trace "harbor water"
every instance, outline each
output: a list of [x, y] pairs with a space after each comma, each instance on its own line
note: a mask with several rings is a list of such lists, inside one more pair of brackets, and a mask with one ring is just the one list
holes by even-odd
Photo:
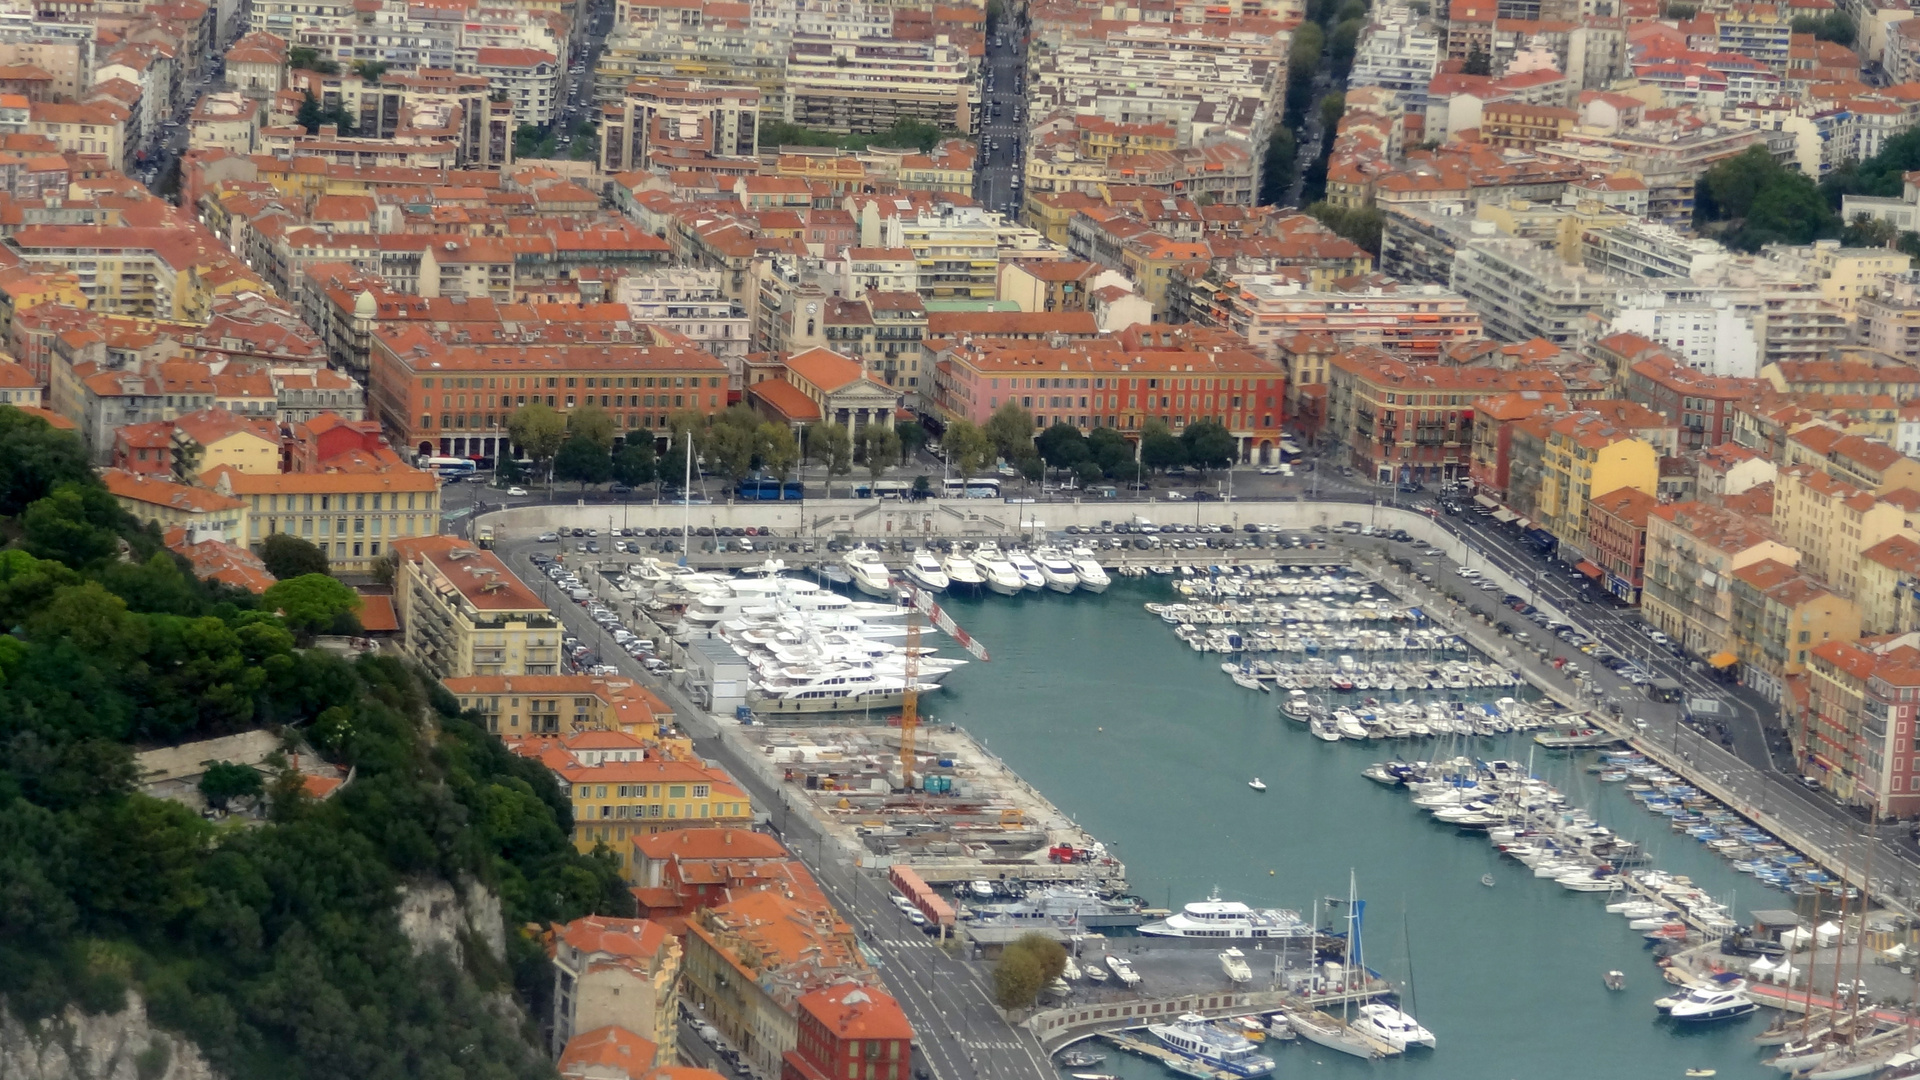
[[[1690, 876], [1746, 922], [1751, 908], [1791, 908], [1793, 897], [1763, 887], [1583, 768], [1591, 755], [1533, 750], [1529, 737], [1326, 744], [1276, 712], [1279, 696], [1243, 689], [1222, 675], [1220, 654], [1193, 652], [1141, 605], [1175, 598], [1165, 579], [1118, 580], [1105, 595], [949, 596], [942, 605], [993, 653], [993, 661], [960, 669], [922, 706], [934, 719], [962, 726], [1125, 861], [1132, 889], [1153, 905], [1179, 906], [1217, 889], [1223, 898], [1314, 913], [1317, 898], [1346, 895], [1350, 868], [1367, 903], [1366, 965], [1405, 988], [1403, 1004], [1438, 1036], [1438, 1048], [1370, 1064], [1302, 1042], [1269, 1046], [1280, 1076], [1356, 1077], [1380, 1071], [1436, 1080], [1494, 1080], [1546, 1076], [1622, 1078], [1680, 1077], [1688, 1068], [1713, 1068], [1727, 1080], [1776, 1079], [1751, 1041], [1768, 1014], [1694, 1030], [1656, 1017], [1653, 1000], [1669, 992], [1640, 936], [1597, 895], [1572, 893], [1498, 854], [1482, 835], [1467, 835], [1433, 821], [1401, 792], [1363, 779], [1360, 771], [1373, 760], [1465, 752], [1534, 762], [1536, 772], [1625, 837], [1644, 843], [1654, 867]], [[1129, 1078], [1171, 1076], [1159, 1065], [1106, 1049], [1101, 1070]], [[1627, 973], [1624, 993], [1605, 990], [1601, 976], [1612, 968]], [[1248, 787], [1256, 775], [1269, 786], [1263, 794]]]

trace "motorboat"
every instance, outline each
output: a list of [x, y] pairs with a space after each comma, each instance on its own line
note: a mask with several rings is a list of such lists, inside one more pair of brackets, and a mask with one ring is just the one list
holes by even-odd
[[1403, 1052], [1414, 1046], [1436, 1047], [1435, 1036], [1404, 1011], [1384, 1003], [1372, 1003], [1358, 1007], [1357, 1017], [1350, 1026], [1359, 1033], [1373, 1037]]
[[1720, 978], [1704, 986], [1695, 987], [1685, 996], [1675, 1001], [1668, 1014], [1675, 1022], [1690, 1023], [1705, 1023], [1734, 1019], [1755, 1012], [1760, 1007], [1744, 993], [1745, 982], [1736, 977], [1731, 979]]
[[1254, 790], [1260, 792], [1266, 791], [1268, 787], [1260, 778], [1256, 777], [1250, 781], [1248, 786]]
[[869, 595], [891, 599], [894, 594], [892, 574], [880, 559], [877, 553], [863, 545], [855, 548], [844, 557], [843, 564], [851, 576], [854, 586]]
[[1625, 989], [1626, 978], [1624, 972], [1616, 969], [1607, 971], [1603, 977], [1603, 984], [1609, 991], [1619, 991]]
[[986, 583], [980, 570], [967, 555], [956, 552], [947, 556], [941, 563], [942, 569], [947, 578], [949, 588], [976, 591]]
[[1083, 970], [1087, 979], [1094, 984], [1104, 983], [1109, 977], [1108, 971], [1096, 961], [1089, 961], [1084, 965]]
[[1047, 588], [1059, 593], [1072, 593], [1079, 585], [1079, 579], [1071, 560], [1055, 548], [1044, 547], [1037, 550], [1033, 557], [1037, 563]]
[[1106, 1055], [1077, 1050], [1070, 1050], [1060, 1055], [1059, 1061], [1062, 1066], [1072, 1069], [1086, 1069], [1103, 1063], [1106, 1059]]
[[907, 578], [919, 587], [931, 592], [940, 592], [946, 590], [950, 584], [949, 579], [939, 559], [926, 549], [915, 552], [905, 568], [904, 572]]
[[1038, 562], [1030, 555], [1023, 551], [1015, 550], [1007, 553], [1005, 558], [1020, 578], [1024, 589], [1030, 591], [1038, 591], [1048, 588], [1047, 580]]
[[1229, 980], [1237, 984], [1245, 984], [1252, 982], [1253, 974], [1244, 953], [1236, 947], [1231, 947], [1219, 954], [1223, 969]]
[[975, 550], [971, 557], [989, 589], [998, 594], [1010, 596], [1017, 595], [1025, 590], [1025, 584], [1020, 573], [995, 544], [985, 543]]
[[1065, 961], [1062, 972], [1061, 978], [1071, 983], [1079, 981], [1082, 976], [1082, 970], [1070, 955]]
[[1357, 1031], [1337, 1018], [1321, 1012], [1303, 1009], [1289, 1014], [1290, 1024], [1300, 1037], [1328, 1049], [1364, 1059], [1382, 1058], [1396, 1052], [1390, 1045]]
[[1141, 925], [1137, 931], [1145, 936], [1209, 939], [1256, 939], [1309, 937], [1313, 928], [1296, 912], [1286, 909], [1254, 909], [1239, 901], [1222, 901], [1216, 892], [1206, 900], [1187, 903], [1181, 911], [1166, 918]]
[[1276, 1068], [1273, 1060], [1260, 1054], [1252, 1041], [1239, 1034], [1225, 1030], [1199, 1015], [1189, 1013], [1168, 1024], [1149, 1024], [1148, 1030], [1161, 1044], [1178, 1055], [1239, 1077], [1259, 1077], [1269, 1075]]
[[1136, 986], [1142, 981], [1140, 976], [1132, 969], [1130, 961], [1118, 956], [1107, 956], [1106, 961], [1107, 965], [1114, 977], [1123, 984], [1130, 987]]
[[1079, 588], [1095, 593], [1104, 592], [1111, 583], [1110, 577], [1097, 561], [1092, 550], [1086, 546], [1075, 547], [1071, 554], [1071, 564], [1077, 579]]

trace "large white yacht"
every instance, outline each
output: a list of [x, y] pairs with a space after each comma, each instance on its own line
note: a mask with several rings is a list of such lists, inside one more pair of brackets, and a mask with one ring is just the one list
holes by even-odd
[[1215, 893], [1206, 900], [1187, 903], [1182, 910], [1165, 919], [1143, 924], [1138, 931], [1141, 935], [1201, 939], [1251, 939], [1307, 937], [1313, 930], [1296, 912], [1285, 909], [1254, 909], [1239, 901], [1222, 901]]
[[1437, 1041], [1432, 1032], [1421, 1025], [1410, 1015], [1400, 1009], [1381, 1003], [1373, 1003], [1359, 1006], [1357, 1017], [1350, 1026], [1357, 1031], [1386, 1043], [1403, 1052], [1415, 1046], [1435, 1047]]
[[940, 592], [949, 588], [950, 580], [940, 560], [930, 551], [923, 549], [914, 553], [904, 570], [905, 576], [917, 586], [931, 592]]
[[1178, 1055], [1239, 1077], [1260, 1077], [1269, 1075], [1275, 1068], [1274, 1060], [1258, 1053], [1255, 1044], [1241, 1035], [1229, 1031], [1196, 1014], [1185, 1014], [1172, 1023], [1148, 1024], [1148, 1031], [1165, 1046]]
[[1023, 591], [1025, 586], [1020, 573], [995, 544], [989, 542], [981, 545], [973, 552], [971, 558], [983, 577], [989, 589], [1002, 595], [1017, 595]]
[[1044, 547], [1033, 553], [1047, 588], [1056, 592], [1071, 593], [1079, 586], [1079, 579], [1072, 562], [1056, 548]]
[[1095, 593], [1104, 592], [1110, 584], [1111, 579], [1105, 570], [1100, 565], [1091, 549], [1083, 545], [1075, 548], [1071, 554], [1071, 563], [1081, 589]]
[[1006, 553], [1006, 560], [1013, 568], [1020, 578], [1024, 589], [1032, 591], [1039, 591], [1046, 588], [1046, 579], [1037, 562], [1027, 553], [1017, 549]]
[[862, 545], [857, 547], [847, 554], [843, 561], [857, 588], [866, 593], [878, 597], [893, 598], [893, 582], [891, 573], [873, 550]]
[[986, 583], [980, 569], [966, 554], [957, 551], [945, 557], [941, 564], [948, 578], [950, 589], [976, 591]]

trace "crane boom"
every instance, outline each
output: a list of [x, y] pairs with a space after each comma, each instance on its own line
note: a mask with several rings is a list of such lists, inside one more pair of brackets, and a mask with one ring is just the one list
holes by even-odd
[[932, 623], [950, 636], [973, 656], [984, 662], [990, 660], [986, 648], [959, 627], [947, 613], [934, 603], [931, 594], [908, 584], [911, 604], [908, 616], [906, 647], [903, 671], [906, 685], [903, 698], [900, 747], [903, 788], [912, 790], [915, 765], [915, 745], [918, 722], [918, 657], [921, 638], [920, 615], [925, 614]]

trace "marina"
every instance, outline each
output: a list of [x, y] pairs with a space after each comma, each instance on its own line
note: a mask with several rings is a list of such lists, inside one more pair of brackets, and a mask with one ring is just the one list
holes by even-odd
[[[1044, 548], [1023, 554], [984, 546], [983, 583], [1006, 564], [1019, 590], [947, 588], [941, 606], [997, 650], [991, 676], [932, 631], [911, 662], [928, 673], [914, 788], [900, 791], [900, 733], [876, 707], [817, 726], [742, 725], [786, 783], [864, 855], [916, 875], [951, 921], [930, 928], [990, 950], [1036, 928], [1071, 942], [1078, 976], [1042, 1003], [1041, 1016], [1065, 1022], [1101, 1003], [1237, 1002], [1253, 1016], [1287, 1015], [1292, 1044], [1271, 1046], [1280, 1073], [1304, 1055], [1334, 1071], [1417, 1050], [1421, 1075], [1462, 1075], [1447, 1062], [1486, 1038], [1487, 1018], [1447, 999], [1421, 1011], [1412, 967], [1490, 972], [1497, 956], [1516, 981], [1531, 981], [1533, 957], [1552, 955], [1542, 999], [1577, 996], [1582, 1015], [1613, 1018], [1609, 1056], [1667, 1072], [1675, 1024], [1685, 1027], [1689, 1062], [1709, 1044], [1718, 1076], [1762, 1075], [1739, 1015], [1778, 1000], [1772, 984], [1738, 986], [1734, 1011], [1653, 1020], [1652, 998], [1673, 991], [1647, 964], [1667, 955], [1686, 973], [1740, 918], [1738, 894], [1804, 897], [1829, 885], [1808, 859], [1643, 757], [1595, 753], [1621, 741], [1616, 730], [1549, 700], [1438, 621], [1340, 563], [1256, 562], [1140, 578], [1113, 570], [1103, 591], [1054, 587]], [[900, 584], [926, 589], [929, 558], [915, 575], [888, 570], [893, 605], [876, 595], [813, 593], [806, 619], [740, 599], [691, 627], [692, 605], [648, 605], [684, 638], [719, 637], [761, 669], [793, 661], [796, 634], [814, 659], [831, 640], [833, 659], [886, 677], [909, 671]], [[1405, 928], [1398, 949], [1375, 944], [1359, 971], [1329, 974], [1311, 943], [1335, 915], [1325, 886], [1356, 866], [1378, 914], [1398, 905]], [[1400, 788], [1442, 829], [1486, 837], [1492, 864], [1417, 842], [1367, 801]], [[1602, 893], [1586, 912], [1559, 911], [1551, 945], [1538, 927], [1540, 890]], [[1164, 929], [1195, 926], [1209, 908], [1228, 911], [1241, 948]], [[1121, 1055], [1099, 1066], [1104, 1076], [1168, 1075], [1158, 1056]], [[1438, 911], [1500, 910], [1489, 940], [1472, 917], [1436, 927]], [[1083, 769], [1065, 782], [1052, 762], [1071, 759], [1113, 782], [1089, 791]], [[1214, 822], [1217, 830], [1173, 840], [1164, 819]], [[1474, 891], [1454, 906], [1426, 899], [1466, 884]], [[1239, 799], [1273, 800], [1202, 811], [1237, 791]], [[1286, 814], [1333, 830], [1280, 827]], [[1207, 1063], [1186, 1059], [1171, 1071], [1196, 1076]], [[833, 607], [867, 603], [857, 624]], [[1404, 745], [1406, 759], [1380, 760], [1384, 745]], [[1591, 957], [1583, 972], [1559, 970], [1574, 956]], [[1179, 868], [1205, 851], [1209, 865]]]

